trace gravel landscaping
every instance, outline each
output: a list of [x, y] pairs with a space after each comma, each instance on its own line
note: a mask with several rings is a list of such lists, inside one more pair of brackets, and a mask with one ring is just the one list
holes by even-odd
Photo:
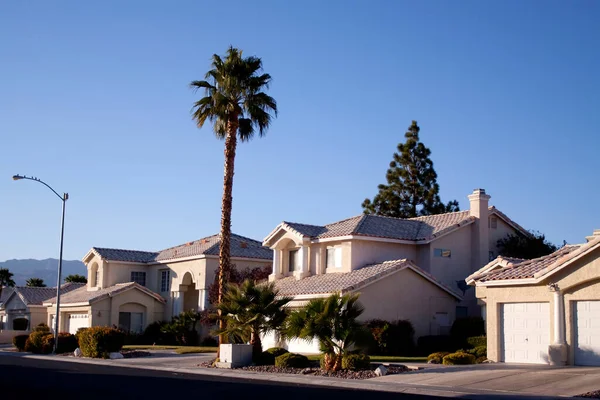
[[[239, 370], [266, 373], [277, 373], [303, 375], [349, 379], [368, 379], [378, 377], [375, 373], [376, 365], [372, 365], [372, 370], [355, 371], [343, 370], [335, 372], [331, 372], [325, 371], [316, 366], [309, 368], [281, 368], [270, 365], [271, 366], [250, 366], [239, 368]], [[404, 366], [386, 366], [388, 375], [403, 373], [411, 370]], [[198, 366], [206, 368], [216, 368], [212, 361], [199, 364]]]
[[596, 391], [590, 392], [582, 394], [575, 396], [576, 397], [587, 398], [591, 398], [600, 399], [600, 390], [598, 390]]

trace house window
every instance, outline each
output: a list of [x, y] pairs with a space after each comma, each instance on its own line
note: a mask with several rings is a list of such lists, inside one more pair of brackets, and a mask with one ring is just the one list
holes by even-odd
[[95, 272], [95, 276], [94, 287], [100, 287], [100, 279], [99, 268], [96, 268]]
[[143, 332], [143, 313], [127, 312], [119, 312], [119, 328], [127, 332], [139, 333]]
[[434, 251], [434, 255], [435, 257], [439, 257], [450, 258], [451, 256], [451, 250], [447, 249], [435, 248]]
[[299, 260], [299, 250], [295, 249], [297, 250], [290, 250], [289, 253], [289, 272], [292, 272], [300, 269]]
[[497, 229], [497, 218], [495, 217], [491, 217], [490, 220], [490, 228], [493, 229]]
[[461, 306], [457, 306], [456, 309], [456, 319], [462, 318], [466, 318], [468, 315], [468, 307]]
[[138, 283], [140, 285], [145, 286], [146, 284], [146, 272], [131, 271], [131, 281], [134, 282]]
[[160, 290], [162, 293], [167, 292], [170, 290], [170, 270], [161, 270], [160, 273]]
[[342, 264], [341, 255], [341, 248], [339, 247], [329, 247], [327, 248], [326, 257], [326, 268], [341, 268]]

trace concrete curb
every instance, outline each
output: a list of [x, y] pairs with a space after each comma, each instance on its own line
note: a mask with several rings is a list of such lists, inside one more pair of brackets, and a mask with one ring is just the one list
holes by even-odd
[[179, 374], [214, 376], [233, 379], [240, 379], [276, 383], [285, 383], [306, 386], [378, 391], [443, 397], [480, 398], [484, 396], [493, 396], [495, 400], [523, 398], [533, 400], [563, 399], [566, 397], [554, 397], [530, 395], [506, 391], [488, 390], [478, 390], [458, 391], [454, 388], [416, 384], [410, 384], [376, 381], [372, 379], [366, 380], [354, 380], [335, 378], [287, 374], [263, 373], [249, 371], [203, 368], [153, 366], [121, 363], [122, 360], [105, 360], [47, 355], [37, 355], [9, 352], [0, 352], [0, 356], [9, 356], [60, 362], [80, 363], [115, 367], [168, 372]]

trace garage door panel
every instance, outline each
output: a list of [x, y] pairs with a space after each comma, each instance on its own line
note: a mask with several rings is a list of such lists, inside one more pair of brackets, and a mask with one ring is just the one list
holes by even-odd
[[595, 366], [600, 366], [600, 301], [577, 301], [574, 306], [575, 316], [575, 321], [574, 360], [576, 365]]
[[89, 318], [88, 314], [70, 314], [68, 317], [68, 332], [72, 334], [78, 333], [77, 330], [81, 328], [85, 328], [89, 327]]
[[508, 303], [502, 305], [502, 332], [503, 360], [507, 362], [530, 363], [547, 363], [549, 339], [549, 303]]

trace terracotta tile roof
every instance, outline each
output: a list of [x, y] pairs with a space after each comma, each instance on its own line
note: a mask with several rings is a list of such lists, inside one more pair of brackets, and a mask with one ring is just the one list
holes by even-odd
[[[219, 255], [220, 235], [218, 234], [157, 252], [153, 252], [130, 250], [101, 248], [95, 247], [91, 249], [99, 254], [101, 258], [112, 261], [116, 261], [146, 263], [153, 263], [201, 255]], [[266, 247], [263, 247], [261, 242], [235, 234], [231, 234], [231, 257], [252, 258], [270, 260], [272, 259], [272, 250]]]
[[309, 225], [284, 221], [285, 225], [304, 236], [316, 239], [328, 238], [351, 235], [378, 237], [413, 241], [428, 240], [464, 225], [471, 223], [475, 219], [469, 216], [469, 211], [462, 211], [450, 213], [406, 219], [388, 217], [372, 215], [361, 215], [323, 226]]
[[[134, 288], [136, 288], [153, 297], [157, 300], [164, 303], [165, 301], [161, 296], [153, 292], [147, 288], [134, 282], [128, 282], [92, 291], [87, 290], [87, 286], [84, 286], [63, 295], [61, 293], [61, 305], [80, 303], [89, 303], [108, 297], [112, 297], [124, 291]], [[43, 302], [46, 304], [56, 304], [56, 296]]]
[[[42, 303], [51, 298], [56, 296], [56, 287], [33, 287], [19, 286], [13, 288], [12, 292], [16, 295], [19, 296], [25, 305], [42, 305]], [[61, 286], [61, 296], [65, 294], [78, 289], [86, 285], [81, 283], [66, 283]], [[4, 293], [2, 297], [4, 298]], [[8, 300], [7, 296], [6, 300]]]
[[367, 265], [359, 269], [345, 273], [330, 273], [318, 275], [314, 275], [298, 280], [293, 276], [280, 279], [275, 281], [275, 286], [281, 296], [315, 295], [339, 292], [343, 293], [360, 289], [370, 283], [393, 273], [408, 268], [410, 268], [458, 298], [460, 298], [460, 296], [444, 285], [439, 282], [432, 276], [421, 269], [411, 262], [405, 259], [388, 261], [380, 263]]
[[489, 272], [473, 277], [477, 281], [481, 282], [524, 279], [533, 278], [540, 272], [558, 262], [562, 262], [568, 255], [573, 253], [584, 245], [566, 245], [552, 254], [538, 258], [529, 260], [511, 259], [504, 257], [500, 257], [500, 259], [509, 260], [514, 260], [514, 262], [510, 262], [507, 266], [499, 269], [494, 269]]

